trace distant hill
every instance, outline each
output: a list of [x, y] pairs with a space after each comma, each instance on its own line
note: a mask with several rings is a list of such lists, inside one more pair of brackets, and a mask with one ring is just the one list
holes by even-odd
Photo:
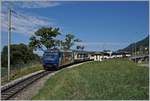
[[149, 49], [149, 34], [147, 37], [135, 43], [130, 44], [130, 45], [123, 49], [117, 50], [119, 51], [123, 51], [132, 52], [133, 50], [134, 48], [135, 50], [135, 44], [136, 46], [136, 51], [139, 51], [146, 48]]

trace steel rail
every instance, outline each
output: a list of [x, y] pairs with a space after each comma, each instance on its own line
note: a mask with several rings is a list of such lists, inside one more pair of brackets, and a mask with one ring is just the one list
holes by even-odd
[[[43, 71], [37, 74], [35, 74], [24, 79], [19, 81], [19, 82], [16, 83], [10, 86], [5, 88], [1, 88], [1, 100], [8, 100], [14, 96], [16, 94], [22, 90], [26, 87], [34, 82], [39, 79], [51, 73], [56, 72], [54, 71]], [[88, 61], [92, 61], [90, 60], [83, 60], [81, 61], [75, 61], [73, 64], [67, 65], [63, 67], [62, 68], [70, 66], [76, 64]]]
[[1, 92], [1, 100], [8, 100], [17, 93], [23, 89], [37, 80], [47, 75], [48, 74], [54, 72], [52, 71], [44, 71], [39, 73], [29, 77], [25, 79], [24, 80], [17, 83], [5, 89], [2, 89]]

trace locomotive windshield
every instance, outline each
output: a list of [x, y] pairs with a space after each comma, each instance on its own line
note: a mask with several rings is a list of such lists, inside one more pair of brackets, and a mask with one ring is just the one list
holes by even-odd
[[44, 52], [44, 57], [52, 58], [56, 58], [58, 55], [58, 53], [54, 52], [46, 52], [45, 54]]

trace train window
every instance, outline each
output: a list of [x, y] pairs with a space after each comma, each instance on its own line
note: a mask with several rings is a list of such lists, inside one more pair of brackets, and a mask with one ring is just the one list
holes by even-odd
[[44, 54], [44, 57], [54, 58], [59, 55], [58, 53], [54, 52], [48, 52]]

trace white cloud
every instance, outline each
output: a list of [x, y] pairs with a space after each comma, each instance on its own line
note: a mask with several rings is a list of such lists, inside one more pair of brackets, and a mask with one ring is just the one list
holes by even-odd
[[[55, 24], [47, 18], [39, 16], [36, 16], [36, 17], [32, 15], [22, 14], [22, 15], [18, 13], [14, 14], [12, 14], [12, 27], [16, 29], [12, 30], [12, 32], [15, 32], [21, 34], [30, 35], [34, 33], [32, 32], [35, 32], [39, 27], [48, 26], [54, 26]], [[1, 22], [2, 27], [1, 25], [2, 32], [8, 32], [8, 15], [7, 13], [3, 13], [2, 11], [1, 15], [1, 19], [2, 23]]]
[[12, 13], [12, 27], [13, 27], [16, 29], [12, 31], [20, 34], [30, 35], [31, 34], [39, 28], [39, 27], [48, 26], [56, 27], [57, 25], [54, 23], [52, 22], [55, 20], [47, 17], [40, 16], [36, 14], [36, 15], [32, 13], [28, 12], [23, 12], [25, 11], [21, 8], [43, 8], [55, 6], [61, 5], [57, 2], [51, 1], [3, 1], [2, 4], [1, 21], [1, 26], [2, 32], [8, 32], [8, 8], [11, 4], [11, 8], [12, 8], [18, 13]]
[[14, 7], [17, 8], [44, 8], [58, 6], [60, 5], [60, 3], [55, 1], [47, 1], [49, 0], [41, 1], [32, 1], [28, 0], [26, 1], [10, 1], [4, 2], [6, 1], [2, 2], [3, 7], [4, 6], [8, 6], [11, 5], [14, 9]]
[[[12, 31], [14, 32], [27, 35], [31, 34], [35, 31], [40, 27], [45, 26], [50, 26], [54, 27], [56, 26], [54, 22], [53, 24], [54, 19], [49, 18], [37, 15], [38, 14], [34, 15], [33, 13], [29, 12], [24, 12], [26, 11], [22, 8], [43, 8], [56, 6], [61, 5], [57, 2], [51, 1], [3, 1], [2, 4], [1, 21], [1, 26], [2, 32], [8, 32], [8, 8], [11, 4], [11, 8], [12, 8], [17, 12], [19, 12], [19, 14], [12, 13], [12, 27], [13, 27], [16, 29]], [[21, 17], [20, 15], [21, 12]]]
[[30, 1], [22, 3], [22, 6], [20, 7], [25, 8], [41, 8], [52, 7], [60, 5], [60, 3], [52, 1]]

